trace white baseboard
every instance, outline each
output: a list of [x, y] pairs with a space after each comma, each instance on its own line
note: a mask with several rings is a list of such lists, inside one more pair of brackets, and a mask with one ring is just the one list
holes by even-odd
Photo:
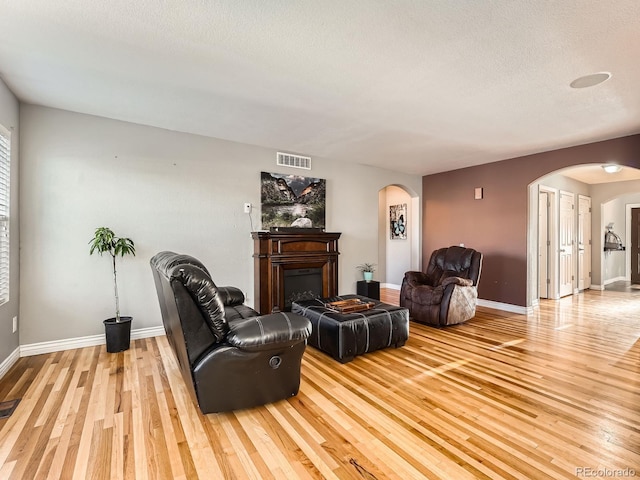
[[589, 288], [593, 290], [599, 290], [601, 291], [605, 289], [604, 285], [601, 285], [591, 284]]
[[17, 347], [0, 365], [0, 378], [1, 380], [11, 367], [19, 360], [20, 356], [20, 347]]
[[477, 305], [479, 306], [520, 314], [524, 314], [533, 313], [535, 307], [527, 307], [504, 303], [481, 299], [477, 299]]
[[401, 289], [401, 285], [392, 284], [388, 283], [383, 283], [379, 286], [382, 288], [386, 288], [390, 289], [399, 290]]
[[164, 326], [158, 326], [154, 327], [150, 327], [139, 329], [132, 330], [131, 337], [132, 340], [161, 336], [165, 335], [165, 331]]
[[621, 281], [625, 281], [628, 279], [624, 276], [620, 276], [611, 279], [605, 280], [604, 283], [605, 286], [615, 282]]
[[[19, 347], [19, 356], [22, 357], [73, 349], [106, 344], [105, 334], [96, 335], [66, 339], [23, 345]], [[152, 327], [137, 329], [131, 331], [131, 339], [133, 340], [164, 335], [165, 331], [162, 325], [157, 327]]]

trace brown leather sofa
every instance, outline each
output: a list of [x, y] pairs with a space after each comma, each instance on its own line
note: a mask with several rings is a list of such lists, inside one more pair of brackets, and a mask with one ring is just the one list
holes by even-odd
[[221, 412], [247, 408], [273, 402], [296, 395], [299, 389], [301, 360], [311, 328], [310, 322], [302, 316], [292, 313], [279, 313], [261, 316], [253, 309], [245, 305], [242, 291], [234, 287], [216, 287], [203, 263], [193, 257], [165, 251], [154, 256], [150, 262], [158, 295], [163, 322], [169, 343], [175, 355], [186, 386], [203, 413]]
[[474, 249], [455, 246], [434, 250], [425, 272], [410, 271], [405, 273], [400, 292], [400, 305], [409, 309], [411, 320], [438, 327], [457, 324], [467, 321], [475, 315], [477, 300], [477, 287], [481, 272], [483, 255]]

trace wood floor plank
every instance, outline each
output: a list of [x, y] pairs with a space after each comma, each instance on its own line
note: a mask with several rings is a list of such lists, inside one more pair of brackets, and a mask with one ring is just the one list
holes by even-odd
[[[14, 479], [219, 479], [471, 479], [577, 479], [580, 469], [630, 469], [640, 473], [640, 292], [588, 291], [556, 301], [543, 301], [533, 314], [521, 315], [479, 307], [475, 319], [449, 328], [437, 329], [411, 322], [409, 340], [404, 347], [369, 353], [343, 365], [309, 346], [303, 357], [300, 393], [295, 397], [259, 408], [203, 416], [191, 399], [165, 337], [134, 340], [129, 351], [107, 355], [104, 345], [20, 359], [0, 382], [0, 401], [22, 399], [12, 416], [0, 421], [0, 478]], [[382, 288], [381, 299], [397, 305], [399, 292]]]

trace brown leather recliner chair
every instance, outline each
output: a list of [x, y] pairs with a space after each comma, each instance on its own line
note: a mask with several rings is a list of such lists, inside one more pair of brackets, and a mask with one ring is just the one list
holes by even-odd
[[217, 287], [203, 264], [193, 257], [165, 251], [154, 256], [150, 261], [158, 295], [163, 322], [169, 343], [176, 357], [183, 379], [194, 401], [204, 414], [248, 408], [273, 402], [296, 395], [299, 389], [301, 361], [311, 329], [310, 321], [296, 313], [284, 312], [261, 316], [252, 308], [243, 304], [244, 298], [242, 291], [234, 287]]
[[471, 318], [475, 315], [477, 300], [477, 287], [481, 272], [483, 254], [473, 249], [456, 246], [434, 250], [429, 262], [426, 273], [414, 271], [406, 272], [402, 283], [400, 297], [400, 305], [409, 309], [411, 319], [417, 322], [439, 327], [461, 323]]

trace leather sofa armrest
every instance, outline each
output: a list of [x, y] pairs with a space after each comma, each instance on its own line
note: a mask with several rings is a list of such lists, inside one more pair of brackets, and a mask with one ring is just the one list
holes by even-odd
[[224, 306], [231, 306], [240, 305], [244, 303], [245, 297], [242, 291], [238, 288], [231, 286], [223, 286], [218, 288], [219, 294], [221, 299]]
[[470, 286], [474, 285], [472, 280], [459, 277], [448, 277], [442, 281], [442, 287], [446, 287], [446, 286], [451, 284], [463, 286]]
[[230, 331], [227, 337], [227, 342], [231, 345], [245, 351], [261, 351], [287, 347], [305, 341], [311, 333], [311, 324], [309, 320], [299, 315], [289, 312], [282, 312], [239, 320], [230, 323]]

